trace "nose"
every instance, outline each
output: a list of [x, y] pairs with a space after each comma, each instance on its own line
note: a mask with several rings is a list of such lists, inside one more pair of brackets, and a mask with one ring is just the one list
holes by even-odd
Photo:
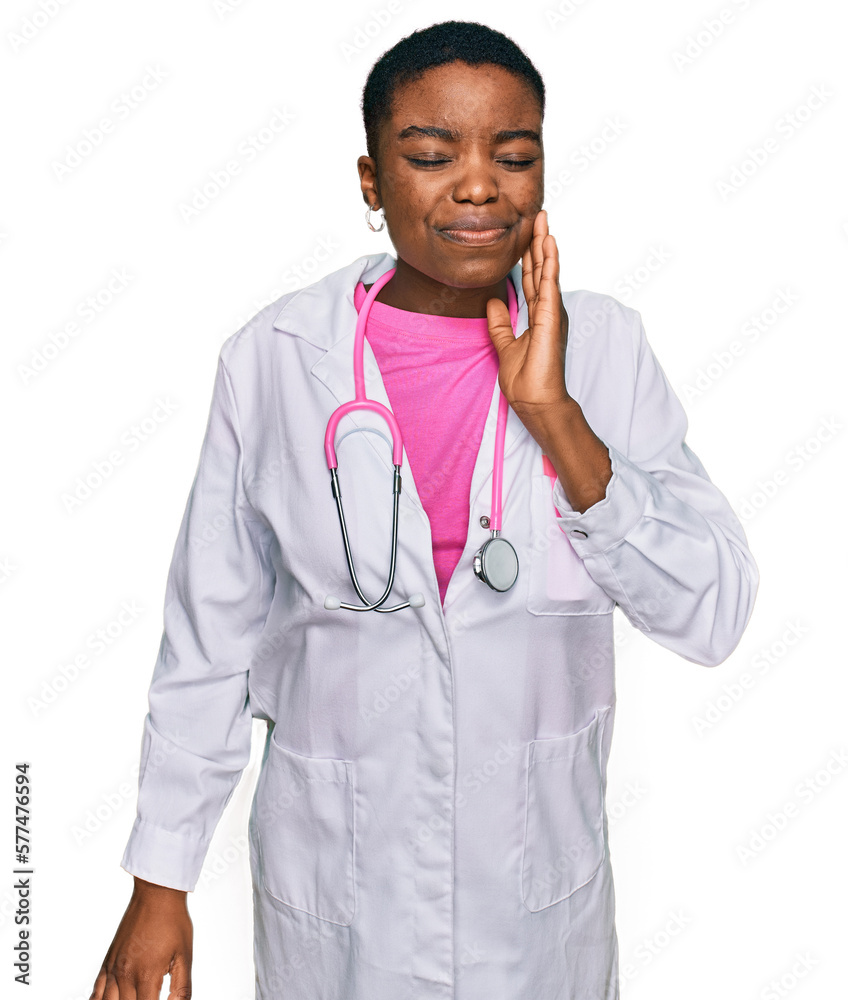
[[487, 150], [476, 149], [462, 156], [453, 194], [454, 200], [458, 202], [468, 201], [474, 204], [481, 204], [497, 199], [499, 190], [496, 174], [496, 167]]

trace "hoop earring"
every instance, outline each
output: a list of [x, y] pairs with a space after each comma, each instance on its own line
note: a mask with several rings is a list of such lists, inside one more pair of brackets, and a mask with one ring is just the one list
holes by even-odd
[[372, 232], [377, 232], [382, 231], [385, 225], [385, 217], [384, 212], [380, 226], [376, 229], [372, 224], [370, 218], [370, 213], [374, 210], [370, 203], [366, 211], [366, 221], [369, 228]]

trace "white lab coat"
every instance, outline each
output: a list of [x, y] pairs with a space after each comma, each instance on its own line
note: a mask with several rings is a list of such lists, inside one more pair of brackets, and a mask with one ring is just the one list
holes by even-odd
[[[207, 429], [168, 576], [162, 638], [145, 717], [137, 815], [121, 864], [129, 873], [176, 889], [194, 889], [216, 824], [249, 758], [252, 717], [269, 721], [249, 826], [258, 1000], [613, 1000], [618, 997], [618, 959], [605, 797], [615, 702], [612, 611], [617, 603], [631, 623], [659, 644], [700, 665], [717, 665], [735, 649], [752, 611], [759, 576], [739, 521], [684, 440], [688, 422], [649, 345], [638, 312], [607, 296], [582, 290], [563, 293], [570, 324], [565, 383], [611, 456], [613, 474], [604, 498], [581, 515], [543, 472], [542, 450], [510, 408], [505, 442], [503, 533], [520, 556], [518, 583], [508, 593], [494, 593], [472, 573], [473, 554], [489, 536], [479, 519], [489, 514], [498, 395], [495, 385], [472, 480], [468, 539], [441, 608], [428, 522], [405, 454], [394, 604], [419, 590], [427, 604], [390, 614], [324, 610], [325, 595], [354, 602], [323, 446], [326, 421], [338, 404], [353, 398], [354, 288], [397, 264], [391, 254], [367, 255], [265, 308], [221, 348]], [[340, 484], [359, 578], [367, 595], [381, 595], [388, 572], [391, 534], [391, 457], [382, 420], [362, 412], [344, 419], [337, 435]], [[366, 388], [370, 397], [390, 406], [371, 347], [365, 342]], [[520, 263], [510, 272], [519, 297], [518, 334], [528, 326]]]

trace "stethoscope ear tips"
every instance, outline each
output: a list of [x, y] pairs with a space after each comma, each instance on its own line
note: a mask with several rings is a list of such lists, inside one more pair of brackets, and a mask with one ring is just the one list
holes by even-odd
[[325, 599], [324, 604], [325, 610], [339, 610], [341, 606], [340, 599], [329, 594]]
[[408, 602], [411, 607], [416, 608], [424, 607], [425, 599], [422, 593], [417, 592], [409, 596]]

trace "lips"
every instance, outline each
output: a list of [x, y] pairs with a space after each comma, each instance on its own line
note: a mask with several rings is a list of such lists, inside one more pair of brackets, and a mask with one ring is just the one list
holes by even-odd
[[453, 242], [468, 245], [482, 246], [496, 243], [506, 235], [508, 228], [497, 228], [484, 230], [467, 230], [449, 229], [441, 230], [442, 235]]
[[437, 228], [444, 230], [461, 231], [481, 231], [507, 228], [512, 224], [509, 220], [492, 214], [486, 215], [467, 214], [459, 217]]
[[495, 216], [483, 216], [467, 215], [454, 220], [438, 229], [444, 237], [454, 242], [469, 245], [487, 245], [496, 242], [502, 238], [510, 228], [511, 224], [508, 220]]

